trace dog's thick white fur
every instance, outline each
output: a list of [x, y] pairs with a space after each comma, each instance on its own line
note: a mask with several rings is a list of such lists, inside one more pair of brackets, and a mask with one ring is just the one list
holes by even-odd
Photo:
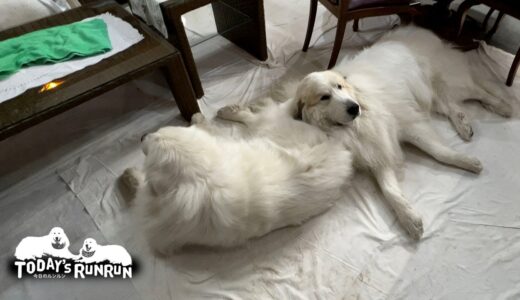
[[[395, 212], [401, 224], [413, 238], [418, 239], [422, 236], [423, 228], [421, 217], [410, 205], [401, 191], [396, 175], [403, 158], [400, 142], [413, 144], [440, 162], [476, 173], [482, 172], [482, 165], [478, 159], [458, 152], [444, 145], [430, 123], [430, 113], [435, 112], [447, 116], [460, 136], [466, 140], [471, 138], [473, 131], [461, 107], [462, 100], [479, 99], [485, 108], [508, 117], [512, 110], [506, 99], [507, 93], [501, 90], [500, 84], [487, 80], [477, 72], [472, 73], [465, 54], [453, 49], [429, 31], [412, 27], [405, 27], [389, 33], [371, 47], [366, 49], [351, 60], [344, 60], [332, 71], [311, 73], [302, 80], [296, 92], [295, 101], [300, 101], [302, 106], [301, 114], [304, 121], [322, 128], [343, 141], [347, 149], [352, 152], [354, 167], [372, 172], [386, 199]], [[351, 109], [359, 104], [359, 113]]]
[[184, 245], [229, 246], [238, 245], [253, 237], [258, 237], [278, 228], [298, 224], [328, 209], [341, 194], [341, 188], [346, 184], [351, 173], [351, 156], [342, 144], [329, 139], [325, 133], [318, 128], [292, 118], [292, 107], [270, 103], [276, 113], [254, 114], [250, 111], [240, 111], [233, 107], [222, 110], [219, 115], [226, 116], [243, 115], [242, 124], [230, 127], [237, 133], [230, 132], [217, 121], [206, 120], [199, 114], [193, 117], [194, 126], [188, 127], [166, 127], [146, 136], [141, 145], [146, 156], [144, 170], [127, 169], [123, 175], [124, 182], [137, 190], [135, 202], [136, 209], [152, 248], [161, 254], [167, 255]]

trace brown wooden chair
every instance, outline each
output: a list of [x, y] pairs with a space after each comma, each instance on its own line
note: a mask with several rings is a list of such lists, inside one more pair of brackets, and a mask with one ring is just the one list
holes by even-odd
[[[338, 18], [336, 33], [332, 54], [329, 62], [328, 69], [332, 68], [336, 63], [339, 51], [341, 47], [347, 22], [354, 19], [354, 31], [358, 31], [358, 22], [360, 18], [397, 14], [401, 17], [414, 15], [415, 8], [419, 3], [415, 1], [407, 0], [319, 0], [319, 2], [323, 5], [334, 15]], [[308, 49], [312, 34], [316, 16], [318, 0], [312, 0], [311, 1], [309, 18], [306, 36], [303, 48], [304, 53]]]
[[[491, 15], [496, 10], [500, 11], [494, 25], [487, 33], [484, 39], [489, 41], [498, 28], [500, 22], [505, 14], [512, 16], [520, 20], [520, 1], [516, 0], [467, 0], [460, 4], [458, 9], [459, 23], [458, 35], [462, 34], [462, 30], [467, 13], [472, 6], [482, 4], [489, 6], [490, 9], [483, 22], [483, 27], [486, 28]], [[520, 61], [520, 48], [519, 48], [514, 59], [507, 78], [506, 83], [507, 86], [511, 86], [513, 82], [517, 72]]]

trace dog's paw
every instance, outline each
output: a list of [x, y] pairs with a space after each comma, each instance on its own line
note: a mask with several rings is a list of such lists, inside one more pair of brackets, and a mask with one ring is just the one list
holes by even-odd
[[502, 103], [498, 105], [492, 105], [485, 103], [481, 103], [484, 108], [489, 111], [497, 114], [503, 117], [507, 118], [511, 118], [513, 110], [512, 106], [509, 104], [505, 102]]
[[249, 105], [248, 108], [251, 112], [256, 113], [260, 112], [261, 111], [274, 103], [273, 99], [266, 97], [264, 98], [258, 99]]
[[241, 110], [241, 107], [240, 106], [235, 104], [236, 105], [232, 105], [226, 106], [222, 108], [217, 111], [217, 117], [224, 119], [233, 119], [236, 114]]
[[202, 123], [206, 120], [203, 114], [199, 112], [200, 113], [194, 113], [196, 114], [192, 115], [191, 121], [191, 125], [201, 124]]
[[458, 134], [464, 141], [470, 141], [472, 138], [474, 134], [473, 130], [467, 119], [465, 114], [461, 112], [457, 112], [455, 117], [453, 121], [453, 123]]
[[408, 233], [414, 240], [420, 240], [423, 234], [423, 223], [421, 217], [412, 210], [408, 210], [406, 213], [399, 216], [398, 217], [399, 222]]
[[483, 166], [479, 159], [475, 157], [466, 157], [465, 160], [466, 167], [465, 169], [471, 172], [476, 174], [480, 174], [483, 169]]
[[134, 168], [127, 168], [120, 177], [120, 183], [121, 191], [124, 197], [127, 202], [131, 201], [136, 196], [137, 192], [141, 185], [144, 179], [141, 172]]

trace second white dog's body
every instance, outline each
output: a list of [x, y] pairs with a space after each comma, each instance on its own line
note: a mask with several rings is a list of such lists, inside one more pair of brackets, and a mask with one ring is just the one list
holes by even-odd
[[[127, 169], [123, 177], [138, 189], [136, 199], [137, 211], [152, 247], [160, 253], [166, 254], [186, 244], [217, 246], [231, 246], [238, 245], [253, 237], [261, 236], [275, 229], [291, 225], [296, 225], [328, 209], [341, 194], [341, 187], [345, 185], [351, 172], [350, 154], [340, 143], [329, 140], [324, 132], [312, 126], [292, 119], [288, 109], [278, 107], [278, 114], [265, 119], [255, 118], [245, 121], [241, 132], [231, 137], [212, 121], [205, 121], [201, 115], [194, 116], [195, 124], [188, 128], [176, 127], [166, 127], [146, 136], [143, 141], [143, 150], [147, 156], [144, 170]], [[235, 113], [231, 107], [227, 113]]]
[[107, 261], [113, 264], [120, 264], [124, 266], [128, 266], [132, 264], [132, 259], [130, 255], [123, 246], [115, 245], [100, 245], [92, 238], [88, 238], [84, 241], [83, 246], [80, 250], [80, 256], [79, 261], [86, 263], [101, 263]]
[[311, 73], [302, 80], [293, 99], [301, 103], [301, 114], [304, 121], [318, 126], [344, 142], [346, 147], [352, 152], [354, 165], [373, 174], [387, 200], [396, 213], [399, 221], [412, 237], [419, 239], [423, 232], [422, 220], [409, 204], [401, 191], [395, 174], [403, 159], [400, 143], [406, 142], [414, 145], [441, 162], [476, 173], [481, 172], [482, 166], [478, 159], [455, 151], [443, 144], [430, 123], [430, 112], [436, 112], [447, 116], [460, 136], [467, 141], [474, 134], [460, 104], [467, 99], [479, 99], [486, 108], [507, 117], [511, 112], [511, 107], [499, 87], [471, 70], [464, 54], [452, 49], [429, 31], [409, 26], [390, 33], [373, 46], [364, 50], [353, 59], [343, 61], [332, 71]]

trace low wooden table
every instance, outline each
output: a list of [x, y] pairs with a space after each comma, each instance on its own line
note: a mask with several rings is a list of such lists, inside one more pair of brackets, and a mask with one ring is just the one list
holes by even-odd
[[168, 0], [161, 3], [161, 7], [168, 32], [170, 41], [180, 50], [187, 68], [195, 93], [198, 98], [202, 97], [204, 93], [184, 26], [181, 19], [182, 15], [208, 4], [212, 5], [214, 15], [218, 33], [236, 45], [249, 53], [261, 61], [265, 61], [268, 58], [263, 0]]
[[127, 49], [86, 68], [54, 81], [62, 83], [54, 88], [45, 90], [44, 86], [31, 89], [20, 95], [4, 102], [0, 103], [0, 140], [21, 131], [133, 79], [155, 69], [160, 68], [164, 71], [169, 85], [181, 113], [185, 119], [190, 120], [192, 115], [199, 111], [195, 95], [180, 53], [167, 41], [117, 4], [109, 3], [98, 7], [86, 6], [70, 10], [53, 16], [0, 32], [0, 41], [44, 28], [66, 24], [104, 13], [108, 12], [127, 21], [144, 36], [143, 40]]

